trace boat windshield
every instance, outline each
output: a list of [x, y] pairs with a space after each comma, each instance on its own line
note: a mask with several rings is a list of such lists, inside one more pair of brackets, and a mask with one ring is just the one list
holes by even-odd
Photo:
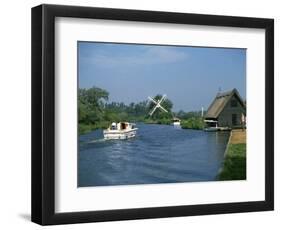
[[111, 125], [111, 129], [110, 127], [111, 130], [116, 130], [117, 129], [117, 125], [114, 121]]

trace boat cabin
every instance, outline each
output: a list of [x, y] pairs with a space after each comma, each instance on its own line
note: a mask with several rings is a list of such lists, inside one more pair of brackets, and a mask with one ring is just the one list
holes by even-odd
[[214, 120], [204, 120], [204, 121], [206, 125], [206, 127], [214, 128], [218, 128], [218, 121]]
[[175, 117], [171, 120], [174, 122], [180, 122], [181, 120], [179, 118]]
[[181, 120], [179, 118], [175, 117], [172, 119], [172, 124], [176, 126], [180, 126], [180, 124]]
[[117, 122], [119, 123], [113, 122], [110, 127], [110, 130], [121, 130], [132, 129], [134, 128], [134, 124], [133, 123], [123, 122]]

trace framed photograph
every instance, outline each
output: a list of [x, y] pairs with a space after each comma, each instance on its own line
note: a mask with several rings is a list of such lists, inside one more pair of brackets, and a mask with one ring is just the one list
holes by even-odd
[[40, 5], [32, 9], [32, 221], [44, 225], [185, 216], [273, 210], [274, 206], [274, 19], [162, 12], [101, 8], [51, 5]]

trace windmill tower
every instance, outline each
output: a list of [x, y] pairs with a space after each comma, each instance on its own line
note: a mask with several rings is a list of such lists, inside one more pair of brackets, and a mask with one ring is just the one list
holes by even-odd
[[165, 94], [164, 94], [161, 99], [157, 100], [156, 100], [149, 96], [148, 99], [155, 104], [155, 105], [151, 111], [149, 113], [150, 116], [154, 115], [152, 114], [157, 110], [155, 109], [160, 109], [165, 112], [168, 113], [168, 112], [162, 105], [161, 107], [161, 103], [165, 100], [166, 96]]

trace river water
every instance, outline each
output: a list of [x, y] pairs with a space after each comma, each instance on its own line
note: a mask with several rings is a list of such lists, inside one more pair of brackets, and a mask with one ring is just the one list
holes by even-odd
[[137, 124], [138, 129], [136, 137], [126, 140], [104, 140], [102, 130], [97, 130], [79, 137], [78, 170], [78, 187], [93, 186], [120, 185], [147, 184], [163, 183], [186, 182], [211, 181], [216, 180], [216, 176], [223, 162], [223, 157], [229, 136], [229, 132], [207, 132], [195, 130], [183, 129], [167, 125], [141, 124]]

